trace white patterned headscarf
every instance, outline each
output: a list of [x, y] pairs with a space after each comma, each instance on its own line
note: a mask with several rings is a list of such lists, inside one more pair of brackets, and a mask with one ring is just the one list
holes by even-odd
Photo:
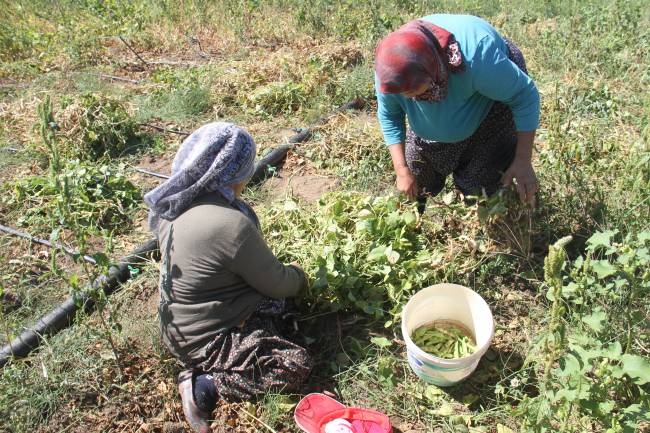
[[171, 221], [185, 211], [198, 196], [206, 192], [218, 192], [232, 205], [241, 211], [258, 224], [257, 218], [253, 210], [245, 202], [236, 198], [231, 186], [249, 178], [253, 174], [256, 149], [254, 141], [248, 132], [234, 124], [222, 122], [214, 122], [202, 126], [185, 139], [178, 151], [172, 164], [172, 174], [169, 179], [145, 195], [144, 200], [149, 207], [149, 225], [151, 230], [155, 231], [161, 218]]

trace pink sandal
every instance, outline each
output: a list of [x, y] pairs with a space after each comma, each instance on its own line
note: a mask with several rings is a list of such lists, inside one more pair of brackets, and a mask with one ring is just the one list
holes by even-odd
[[300, 429], [307, 433], [392, 433], [392, 427], [388, 416], [375, 410], [353, 407], [347, 407], [339, 402], [323, 394], [317, 393], [312, 393], [303, 398], [296, 407], [294, 417], [296, 423]]

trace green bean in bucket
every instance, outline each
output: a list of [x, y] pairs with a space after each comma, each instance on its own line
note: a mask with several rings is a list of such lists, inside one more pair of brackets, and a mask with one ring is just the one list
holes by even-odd
[[472, 338], [467, 335], [464, 331], [457, 326], [450, 324], [446, 324], [435, 323], [421, 326], [412, 333], [411, 338], [415, 345], [424, 351], [432, 355], [440, 358], [449, 359], [462, 358], [470, 355], [475, 352], [476, 346]]

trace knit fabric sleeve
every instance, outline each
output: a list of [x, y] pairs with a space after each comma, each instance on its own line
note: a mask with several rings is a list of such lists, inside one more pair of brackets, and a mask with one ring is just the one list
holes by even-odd
[[533, 131], [539, 126], [540, 112], [540, 99], [538, 91], [532, 79], [514, 64], [493, 37], [487, 36], [480, 42], [471, 65], [474, 87], [477, 92], [490, 99], [503, 102], [511, 108], [517, 131]]
[[376, 90], [378, 107], [377, 110], [377, 115], [383, 134], [386, 145], [404, 143], [406, 134], [405, 113], [398, 100], [399, 96], [391, 94], [384, 94]]
[[248, 233], [234, 255], [229, 267], [230, 271], [240, 276], [248, 284], [257, 291], [266, 296], [273, 298], [280, 298], [296, 296], [307, 282], [304, 273], [297, 267], [283, 264], [277, 259], [264, 240], [258, 229], [251, 222], [246, 229]]

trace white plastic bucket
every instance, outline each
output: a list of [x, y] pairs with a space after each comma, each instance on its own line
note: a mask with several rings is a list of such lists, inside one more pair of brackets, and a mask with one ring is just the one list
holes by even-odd
[[[416, 293], [408, 302], [402, 312], [402, 334], [407, 347], [408, 362], [412, 369], [419, 377], [427, 382], [440, 386], [451, 386], [461, 381], [470, 375], [476, 368], [481, 358], [488, 349], [494, 336], [494, 325], [493, 318], [490, 308], [482, 297], [472, 290], [463, 286], [445, 283], [432, 286], [423, 289]], [[472, 355], [463, 358], [451, 359], [439, 358], [425, 352], [415, 345], [410, 337], [413, 331], [421, 326], [437, 321], [444, 321], [455, 322], [465, 327], [473, 335], [477, 349]]]

